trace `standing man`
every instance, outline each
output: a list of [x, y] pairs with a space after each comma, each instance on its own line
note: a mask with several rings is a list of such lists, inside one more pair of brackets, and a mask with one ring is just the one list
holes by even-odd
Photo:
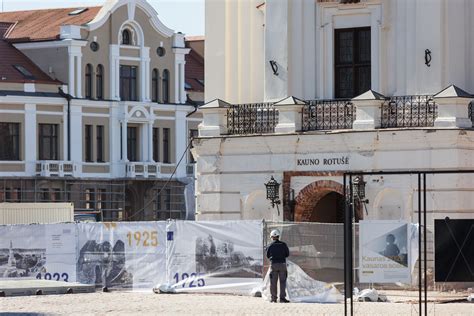
[[287, 244], [279, 240], [279, 236], [280, 234], [278, 230], [271, 230], [270, 236], [273, 241], [267, 250], [267, 258], [269, 258], [271, 262], [270, 275], [270, 282], [271, 302], [277, 302], [277, 283], [279, 278], [280, 286], [280, 303], [286, 303], [290, 302], [286, 298], [286, 286], [287, 274], [286, 259], [289, 255], [289, 250]]

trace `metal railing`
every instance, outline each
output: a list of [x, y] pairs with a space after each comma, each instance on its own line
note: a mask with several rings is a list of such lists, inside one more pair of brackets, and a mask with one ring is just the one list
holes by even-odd
[[227, 111], [227, 122], [228, 134], [255, 134], [274, 133], [275, 127], [278, 123], [278, 110], [273, 105], [273, 103], [257, 103], [255, 104], [244, 104], [232, 105]]
[[434, 127], [434, 122], [437, 117], [438, 108], [432, 96], [422, 95], [414, 95], [412, 96], [395, 96], [383, 102], [381, 108], [381, 128], [404, 127]]
[[335, 100], [312, 100], [308, 101], [309, 104], [304, 106], [302, 112], [302, 131], [326, 130], [347, 129], [352, 129], [352, 126], [355, 119], [355, 108], [351, 100], [333, 99]]
[[45, 177], [54, 176], [60, 177], [71, 176], [76, 176], [77, 166], [73, 162], [52, 160], [50, 161], [37, 161], [35, 169], [37, 176], [41, 176]]

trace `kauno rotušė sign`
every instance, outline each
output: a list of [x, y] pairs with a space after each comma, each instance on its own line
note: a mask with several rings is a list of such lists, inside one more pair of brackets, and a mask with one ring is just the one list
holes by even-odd
[[296, 158], [296, 166], [301, 168], [315, 166], [329, 167], [340, 166], [348, 166], [350, 161], [349, 156], [345, 155], [340, 156], [334, 156], [310, 157], [312, 156], [301, 158]]

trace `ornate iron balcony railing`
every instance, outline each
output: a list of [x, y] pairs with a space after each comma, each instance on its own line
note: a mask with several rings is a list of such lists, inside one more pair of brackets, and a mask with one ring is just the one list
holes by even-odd
[[227, 122], [228, 134], [253, 134], [274, 133], [275, 127], [278, 123], [278, 110], [273, 105], [273, 103], [257, 103], [255, 104], [244, 104], [232, 105], [227, 111]]
[[306, 101], [310, 104], [303, 106], [302, 117], [302, 131], [326, 130], [347, 129], [351, 129], [355, 118], [355, 108], [351, 100], [336, 99], [332, 100], [316, 100]]
[[421, 95], [415, 95], [413, 96], [395, 96], [383, 102], [381, 108], [381, 128], [404, 127], [433, 127], [438, 112], [437, 105], [431, 96]]

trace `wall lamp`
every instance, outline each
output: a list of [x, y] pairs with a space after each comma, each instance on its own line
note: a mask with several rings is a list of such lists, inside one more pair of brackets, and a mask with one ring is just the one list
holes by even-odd
[[366, 183], [361, 175], [358, 175], [353, 178], [352, 182], [353, 190], [353, 197], [363, 203], [369, 203], [369, 199], [366, 199], [365, 190]]
[[270, 201], [273, 209], [277, 204], [278, 216], [279, 212], [278, 205], [282, 203], [281, 202], [279, 198], [279, 191], [280, 183], [279, 183], [275, 180], [273, 176], [271, 176], [271, 178], [266, 184], [265, 182], [266, 190], [266, 199]]

